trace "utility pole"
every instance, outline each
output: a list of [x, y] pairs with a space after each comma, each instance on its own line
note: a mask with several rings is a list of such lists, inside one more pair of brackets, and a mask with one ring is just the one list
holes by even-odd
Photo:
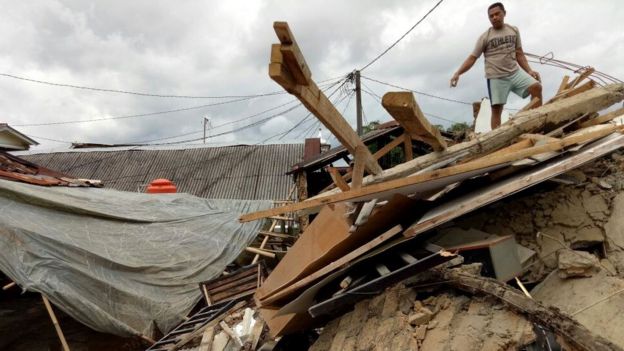
[[206, 127], [211, 128], [212, 128], [209, 118], [205, 117], [204, 116], [203, 123], [203, 142], [205, 145], [206, 141]]
[[354, 73], [355, 77], [355, 83], [356, 103], [356, 107], [357, 127], [356, 131], [359, 136], [362, 136], [363, 132], [362, 119], [362, 105], [361, 94], [360, 75], [360, 71], [356, 70]]

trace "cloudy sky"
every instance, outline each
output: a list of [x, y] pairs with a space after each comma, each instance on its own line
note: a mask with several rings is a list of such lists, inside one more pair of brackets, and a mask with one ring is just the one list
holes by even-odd
[[[209, 132], [211, 145], [270, 142], [301, 142], [304, 137], [318, 134], [316, 118], [305, 118], [307, 111], [285, 93], [249, 98], [211, 98], [207, 97], [242, 96], [281, 92], [281, 88], [269, 79], [267, 69], [271, 44], [277, 41], [271, 25], [275, 20], [288, 21], [317, 82], [330, 93], [336, 89], [337, 78], [364, 66], [400, 37], [435, 4], [438, 0], [402, 1], [397, 0], [305, 1], [160, 1], [154, 0], [86, 1], [82, 0], [16, 1], [2, 0], [2, 20], [0, 24], [0, 103], [2, 107], [0, 122], [6, 122], [40, 142], [39, 150], [67, 147], [65, 142], [132, 143], [148, 141], [201, 143], [204, 116], [213, 127]], [[491, 1], [473, 1], [445, 0], [427, 19], [384, 56], [362, 72], [365, 91], [363, 101], [366, 122], [390, 120], [377, 97], [396, 89], [375, 80], [456, 101], [416, 95], [418, 102], [434, 124], [450, 125], [450, 121], [471, 122], [472, 108], [463, 102], [479, 101], [486, 93], [482, 59], [462, 77], [457, 88], [451, 89], [448, 82], [452, 74], [471, 51], [478, 36], [489, 27], [486, 10]], [[624, 8], [617, 0], [584, 1], [580, 0], [524, 1], [506, 1], [508, 23], [519, 26], [525, 51], [541, 55], [552, 52], [557, 59], [593, 67], [624, 80]], [[567, 71], [533, 62], [532, 67], [543, 75], [545, 96], [550, 97]], [[331, 97], [352, 124], [355, 119], [354, 98], [350, 97], [352, 85], [348, 82]], [[12, 78], [8, 75], [53, 83], [179, 97], [158, 97], [89, 90], [44, 84]], [[512, 96], [508, 108], [519, 108], [527, 102]]]

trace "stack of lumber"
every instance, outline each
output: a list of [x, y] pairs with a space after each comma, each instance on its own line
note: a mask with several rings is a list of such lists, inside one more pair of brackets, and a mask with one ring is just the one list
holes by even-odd
[[[624, 115], [624, 109], [600, 113], [624, 99], [624, 84], [600, 86], [590, 79], [593, 69], [585, 70], [571, 81], [566, 77], [554, 97], [541, 106], [534, 101], [498, 128], [469, 141], [449, 146], [422, 113], [412, 93], [388, 91], [381, 104], [405, 130], [404, 142], [416, 140], [430, 144], [435, 151], [384, 170], [341, 115], [318, 88], [288, 25], [283, 22], [275, 22], [274, 27], [280, 42], [272, 47], [269, 71], [271, 78], [300, 100], [337, 138], [355, 157], [351, 183], [337, 181], [338, 187], [306, 200], [241, 216], [240, 221], [258, 220], [288, 213], [319, 213], [256, 292], [255, 299], [273, 336], [280, 335], [322, 324], [323, 320], [312, 318], [309, 312], [312, 307], [325, 299], [347, 293], [352, 288], [395, 273], [374, 258], [402, 246], [401, 257], [408, 265], [424, 261], [409, 250], [426, 247], [419, 235], [451, 219], [545, 180], [624, 146], [623, 127], [611, 123], [613, 119]], [[373, 267], [363, 280], [355, 279], [353, 267]], [[451, 257], [440, 250], [438, 257]]]

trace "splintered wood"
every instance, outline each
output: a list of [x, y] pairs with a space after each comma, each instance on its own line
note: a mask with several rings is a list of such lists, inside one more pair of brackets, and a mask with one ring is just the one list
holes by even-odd
[[347, 149], [351, 154], [355, 155], [357, 147], [362, 148], [364, 168], [371, 174], [377, 174], [381, 172], [381, 168], [373, 156], [349, 124], [312, 79], [312, 75], [296, 41], [286, 22], [274, 22], [274, 29], [280, 41], [280, 44], [273, 44], [271, 52], [271, 62], [269, 66], [269, 76], [287, 91], [297, 97], [334, 135]]

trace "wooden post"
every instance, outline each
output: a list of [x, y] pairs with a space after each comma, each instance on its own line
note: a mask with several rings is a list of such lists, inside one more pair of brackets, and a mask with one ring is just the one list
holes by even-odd
[[42, 293], [42, 298], [45, 306], [51, 319], [58, 336], [61, 342], [64, 351], [70, 351], [69, 347], [63, 333], [59, 323], [57, 319], [50, 303], [46, 296], [45, 297]]
[[355, 77], [355, 83], [356, 105], [356, 119], [357, 133], [360, 137], [363, 135], [362, 114], [362, 107], [361, 92], [360, 71], [356, 70], [354, 73]]
[[404, 147], [405, 161], [409, 161], [413, 159], [413, 154], [412, 141], [410, 136], [406, 134], [404, 136]]
[[[297, 173], [296, 177], [297, 195], [297, 201], [305, 201], [308, 197], [307, 178], [307, 174], [305, 170]], [[302, 215], [299, 218], [300, 233], [301, 232], [305, 231], [309, 224], [309, 215]]]

